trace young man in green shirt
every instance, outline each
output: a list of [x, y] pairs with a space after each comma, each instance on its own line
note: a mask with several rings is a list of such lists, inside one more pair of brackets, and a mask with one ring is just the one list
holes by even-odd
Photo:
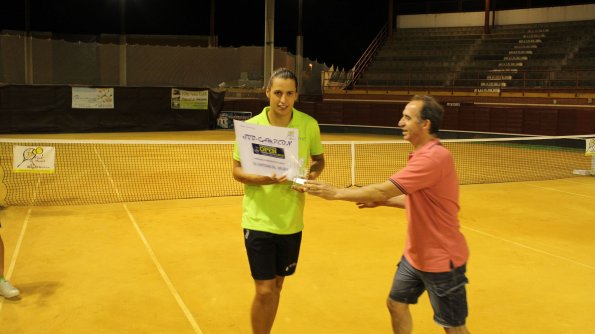
[[[244, 172], [241, 162], [237, 143], [233, 155], [233, 178], [245, 184], [242, 224], [251, 273], [255, 283], [256, 293], [252, 304], [251, 315], [252, 329], [255, 334], [267, 334], [271, 331], [279, 303], [280, 295], [285, 276], [293, 274], [297, 266], [303, 226], [303, 212], [305, 201], [305, 195], [302, 190], [292, 188], [292, 182], [284, 175], [263, 176]], [[266, 90], [266, 94], [270, 102], [270, 106], [264, 108], [262, 112], [246, 122], [262, 125], [295, 128], [299, 130], [299, 160], [306, 162], [312, 159], [307, 179], [317, 179], [324, 167], [324, 158], [318, 123], [314, 118], [293, 108], [298, 96], [297, 89], [298, 85], [296, 75], [284, 67], [273, 71]]]

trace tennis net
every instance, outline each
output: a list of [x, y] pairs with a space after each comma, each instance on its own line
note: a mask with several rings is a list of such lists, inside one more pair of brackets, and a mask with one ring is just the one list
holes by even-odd
[[[0, 162], [1, 168], [0, 205], [62, 205], [110, 203], [243, 195], [243, 186], [232, 178], [233, 141], [170, 141], [19, 139], [0, 139]], [[569, 137], [522, 137], [466, 139], [444, 139], [442, 144], [452, 152], [461, 184], [492, 183], [543, 180], [575, 177], [573, 170], [593, 170], [593, 157], [584, 155], [587, 136]], [[412, 147], [410, 143], [402, 140], [388, 141], [324, 141], [326, 168], [319, 179], [339, 187], [360, 186], [384, 181], [392, 174], [405, 166]], [[31, 168], [31, 164], [50, 163], [53, 159], [53, 169]], [[53, 150], [54, 158], [43, 155]]]

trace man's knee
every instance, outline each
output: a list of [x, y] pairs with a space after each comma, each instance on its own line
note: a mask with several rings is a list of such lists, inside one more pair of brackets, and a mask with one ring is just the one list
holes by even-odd
[[388, 309], [391, 314], [395, 312], [396, 305], [393, 305], [396, 303], [389, 298], [387, 298], [386, 303]]
[[387, 307], [390, 313], [395, 316], [405, 313], [408, 309], [409, 305], [395, 301], [390, 298], [387, 298]]

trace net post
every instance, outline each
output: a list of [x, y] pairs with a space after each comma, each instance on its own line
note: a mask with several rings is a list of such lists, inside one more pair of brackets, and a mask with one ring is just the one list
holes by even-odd
[[0, 166], [0, 209], [8, 206], [6, 201], [7, 195], [7, 188], [4, 183], [4, 170], [1, 164]]
[[351, 142], [351, 185], [354, 186], [356, 185], [355, 180], [355, 142]]
[[585, 152], [585, 156], [590, 156], [591, 158], [591, 166], [590, 170], [586, 169], [587, 170], [579, 170], [577, 169], [573, 170], [573, 174], [578, 175], [582, 175], [589, 176], [587, 175], [595, 176], [595, 138], [588, 138], [584, 140], [586, 144]]

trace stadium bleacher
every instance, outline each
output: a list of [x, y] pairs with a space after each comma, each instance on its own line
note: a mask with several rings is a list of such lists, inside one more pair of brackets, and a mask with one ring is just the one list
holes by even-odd
[[359, 88], [390, 87], [454, 87], [497, 90], [518, 88], [529, 89], [540, 89], [554, 87], [568, 87], [595, 88], [595, 21], [576, 21], [515, 25], [495, 26], [489, 34], [483, 33], [483, 27], [423, 28], [397, 29], [387, 40], [354, 86]]

